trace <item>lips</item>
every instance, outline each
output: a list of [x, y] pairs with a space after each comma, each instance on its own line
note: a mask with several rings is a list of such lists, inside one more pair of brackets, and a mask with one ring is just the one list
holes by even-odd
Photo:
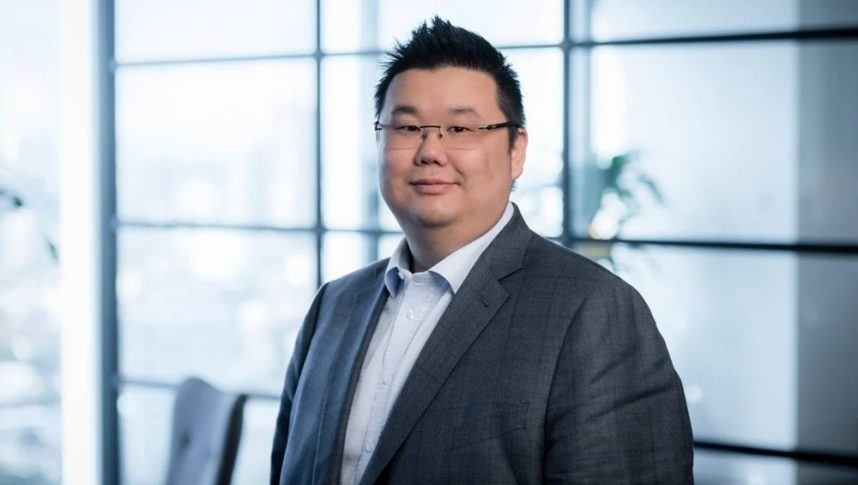
[[422, 178], [408, 182], [418, 193], [425, 194], [440, 194], [445, 192], [455, 185], [455, 183], [442, 179], [434, 178]]

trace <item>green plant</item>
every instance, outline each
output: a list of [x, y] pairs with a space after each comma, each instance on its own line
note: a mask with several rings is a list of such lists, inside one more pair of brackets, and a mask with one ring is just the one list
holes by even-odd
[[[591, 238], [608, 240], [617, 237], [625, 224], [642, 213], [645, 209], [648, 199], [659, 205], [664, 204], [663, 196], [656, 181], [646, 173], [635, 152], [629, 152], [602, 159], [594, 158], [581, 169], [582, 175], [580, 210], [587, 222], [587, 232]], [[600, 244], [601, 250], [591, 248], [587, 255], [594, 259], [599, 260], [616, 269], [616, 265], [609, 246]]]

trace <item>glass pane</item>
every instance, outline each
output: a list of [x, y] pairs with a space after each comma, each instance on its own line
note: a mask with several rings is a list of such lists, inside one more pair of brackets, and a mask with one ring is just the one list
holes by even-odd
[[236, 485], [252, 485], [268, 483], [270, 475], [270, 460], [273, 437], [277, 413], [279, 409], [279, 401], [269, 400], [251, 399], [246, 402], [244, 410], [243, 427], [240, 445], [234, 471], [232, 483]]
[[386, 204], [382, 197], [379, 194], [378, 203], [378, 207], [380, 227], [385, 230], [390, 231], [400, 231], [401, 229], [398, 222], [392, 212]]
[[121, 61], [273, 54], [299, 52], [310, 52], [314, 49], [315, 25], [315, 2], [308, 0], [282, 2], [271, 0], [246, 0], [240, 3], [228, 0], [183, 0], [178, 2], [166, 0], [118, 0], [116, 4], [116, 56]]
[[799, 236], [811, 240], [832, 240], [858, 242], [858, 211], [854, 211], [856, 198], [855, 189], [858, 184], [858, 164], [855, 157], [858, 152], [858, 139], [855, 128], [858, 124], [858, 91], [854, 90], [858, 82], [858, 43], [816, 42], [801, 44], [799, 48], [799, 79], [798, 128], [799, 159], [798, 186]]
[[120, 435], [122, 450], [121, 456], [123, 483], [132, 484], [151, 484], [164, 483], [167, 475], [167, 467], [170, 445], [172, 412], [175, 396], [174, 390], [127, 387], [120, 394], [117, 404], [120, 422]]
[[694, 466], [695, 483], [699, 485], [744, 485], [767, 484], [789, 485], [826, 484], [844, 484], [858, 483], [858, 470], [842, 467], [810, 464], [783, 458], [762, 457], [695, 449]]
[[187, 376], [198, 376], [226, 389], [280, 392], [284, 368], [291, 354], [295, 337], [315, 291], [314, 236], [304, 235], [237, 232], [210, 230], [157, 230], [123, 229], [119, 237], [120, 261], [117, 285], [120, 318], [121, 366], [123, 375], [176, 382]]
[[377, 210], [380, 198], [376, 174], [378, 155], [373, 127], [374, 115], [373, 98], [375, 86], [380, 76], [376, 58], [344, 57], [326, 58], [322, 66], [322, 101], [323, 119], [322, 123], [323, 193], [324, 219], [326, 226], [336, 228], [376, 227], [377, 223]]
[[685, 387], [696, 439], [790, 450], [796, 448], [856, 454], [858, 448], [853, 424], [858, 412], [858, 382], [853, 374], [858, 365], [858, 310], [854, 303], [858, 281], [858, 257], [802, 255], [780, 252], [687, 249], [660, 247], [592, 244], [580, 247], [584, 254], [607, 264], [642, 292], [654, 314]]
[[797, 464], [793, 460], [752, 456], [694, 449], [694, 473], [695, 483], [699, 485], [740, 485], [763, 484], [796, 484], [796, 476]]
[[575, 233], [597, 237], [725, 239], [777, 241], [828, 239], [855, 240], [858, 236], [858, 214], [855, 210], [853, 188], [858, 181], [858, 166], [851, 162], [858, 145], [850, 127], [858, 116], [858, 100], [852, 88], [858, 80], [858, 46], [819, 44], [807, 49], [788, 43], [602, 48], [592, 51], [590, 139], [576, 139], [577, 145], [589, 144], [589, 150], [574, 159]]
[[[563, 6], [560, 0], [548, 0], [526, 4], [513, 0], [484, 0], [464, 2], [451, 0], [441, 0], [430, 2], [378, 0], [364, 0], [357, 2], [346, 0], [323, 0], [322, 9], [324, 17], [323, 38], [323, 49], [327, 51], [353, 51], [363, 49], [391, 49], [395, 39], [404, 42], [410, 37], [411, 31], [424, 21], [430, 20], [436, 14], [456, 25], [478, 33], [496, 45], [535, 44], [555, 43], [561, 41], [563, 34]], [[528, 22], [521, 22], [522, 15], [526, 15]], [[326, 13], [335, 11], [338, 15], [331, 15]]]
[[314, 69], [312, 61], [283, 61], [124, 69], [119, 71], [117, 81], [117, 169], [119, 213], [122, 217], [161, 220], [182, 220], [251, 223], [310, 226], [314, 221], [314, 115]]
[[60, 275], [57, 242], [59, 226], [59, 165], [58, 161], [60, 93], [59, 1], [2, 1], [0, 5], [0, 484], [58, 484], [61, 480], [61, 458]]
[[854, 24], [858, 19], [858, 4], [848, 1], [804, 1], [758, 0], [751, 2], [740, 0], [722, 0], [716, 1], [696, 0], [592, 0], [591, 20], [593, 37], [597, 39], [653, 37], [781, 30]]
[[[61, 482], [61, 414], [60, 403], [58, 399], [27, 402], [11, 406], [0, 405], [0, 483], [9, 484], [57, 484]], [[11, 386], [19, 385], [20, 375], [6, 373], [20, 370], [7, 365], [1, 365], [0, 370], [3, 374], [4, 383]]]
[[369, 243], [370, 237], [354, 233], [336, 233], [332, 232], [325, 235], [323, 250], [323, 280], [328, 281], [338, 278], [354, 271], [368, 264], [376, 259], [372, 252], [374, 244]]
[[513, 68], [519, 73], [528, 132], [528, 146], [523, 174], [516, 182], [511, 198], [519, 206], [524, 217], [531, 229], [545, 236], [560, 235], [562, 226], [562, 192], [560, 182], [562, 168], [563, 128], [563, 93], [562, 54], [559, 49], [510, 50], [504, 52]]
[[380, 238], [378, 244], [378, 254], [380, 259], [391, 257], [403, 238], [403, 234], [397, 234], [395, 235], [385, 235]]

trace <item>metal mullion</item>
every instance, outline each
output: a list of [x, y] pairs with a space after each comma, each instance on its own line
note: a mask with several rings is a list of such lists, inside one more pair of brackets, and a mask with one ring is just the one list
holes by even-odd
[[[119, 61], [114, 60], [110, 64], [111, 69], [115, 71], [121, 68], [138, 68], [200, 64], [214, 64], [304, 59], [315, 59], [319, 57], [376, 57], [386, 54], [386, 50], [376, 49], [364, 49], [349, 51], [339, 51], [325, 52], [320, 48], [313, 52], [227, 56], [195, 57], [164, 59], [150, 59]], [[537, 43], [535, 44], [522, 44], [499, 46], [500, 50], [520, 50], [562, 47], [563, 43]]]
[[330, 228], [326, 229], [326, 232], [348, 234], [356, 234], [374, 237], [381, 237], [389, 235], [403, 235], [402, 231], [393, 230], [378, 228], [359, 227], [357, 228]]
[[44, 398], [42, 399], [33, 399], [15, 402], [6, 402], [0, 403], [0, 412], [13, 409], [30, 407], [41, 406], [55, 406], [61, 404], [62, 400], [59, 398]]
[[562, 100], [563, 104], [562, 117], [562, 166], [561, 173], [562, 195], [561, 238], [562, 244], [566, 245], [573, 233], [572, 202], [573, 193], [571, 185], [571, 139], [570, 135], [571, 129], [571, 86], [571, 62], [570, 55], [571, 17], [572, 11], [571, 0], [564, 0], [563, 9], [562, 74]]
[[704, 440], [694, 440], [694, 448], [710, 451], [733, 453], [747, 455], [783, 458], [803, 462], [845, 467], [858, 468], [858, 455], [815, 451], [804, 449], [783, 450], [761, 447], [741, 445], [737, 444]]
[[[591, 1], [571, 5], [570, 1], [568, 16], [569, 30], [566, 36], [567, 48], [564, 53], [569, 77], [565, 80], [567, 87], [565, 105], [565, 114], [568, 118], [567, 130], [565, 134], [569, 139], [564, 167], [568, 172], [564, 184], [564, 230], [562, 245], [571, 246], [575, 235], [574, 183], [575, 179], [574, 164], [578, 157], [585, 157], [590, 150], [590, 68], [589, 51], [578, 51], [571, 39], [575, 36], [590, 37]], [[584, 32], [574, 32], [575, 27]], [[582, 63], [579, 56], [586, 56]]]
[[120, 428], [118, 410], [118, 389], [114, 384], [119, 372], [119, 326], [116, 288], [117, 274], [117, 229], [112, 223], [116, 216], [116, 101], [114, 64], [115, 60], [115, 12], [113, 0], [99, 0], [98, 5], [98, 30], [101, 34], [98, 38], [98, 95], [99, 105], [97, 142], [100, 146], [98, 191], [101, 202], [100, 227], [101, 269], [99, 292], [102, 316], [100, 342], [101, 364], [100, 375], [101, 397], [101, 478], [104, 483], [121, 484], [122, 476]]
[[[364, 178], [364, 187], [369, 187], [369, 193], [365, 198], [367, 211], [365, 219], [377, 226], [381, 224], [379, 207], [382, 203], [379, 192], [376, 188], [377, 173], [368, 179]], [[378, 39], [379, 9], [378, 0], [372, 0], [364, 3], [362, 26], [368, 34], [363, 38], [368, 38], [372, 45], [378, 45]], [[381, 238], [381, 234], [373, 234], [369, 236], [369, 243], [366, 248], [365, 255], [367, 261], [375, 261], [379, 259], [379, 253], [378, 249]], [[373, 86], [377, 81], [374, 68], [369, 80], [369, 85]], [[374, 113], [373, 98], [362, 101], [369, 104], [369, 113]], [[361, 82], [366, 81], [366, 66], [361, 66]], [[375, 56], [376, 62], [383, 55], [379, 50], [379, 54]], [[380, 159], [375, 162], [377, 172]]]
[[293, 233], [311, 233], [317, 230], [316, 226], [285, 226], [258, 224], [220, 223], [195, 222], [187, 221], [154, 221], [127, 219], [116, 219], [113, 225], [117, 228], [154, 229], [185, 229], [190, 230], [209, 229], [233, 231], [260, 232]]
[[322, 76], [321, 66], [324, 55], [322, 48], [322, 0], [316, 0], [315, 9], [315, 51], [313, 56], [315, 64], [315, 181], [315, 210], [316, 220], [314, 229], [315, 235], [315, 280], [317, 289], [323, 284], [323, 274], [322, 269], [324, 236], [326, 231], [323, 219], [323, 203], [322, 184], [323, 170], [321, 145], [322, 141], [322, 108], [321, 104]]
[[572, 236], [571, 242], [577, 244], [618, 244], [648, 246], [676, 247], [706, 249], [767, 251], [778, 251], [811, 254], [850, 255], [858, 255], [858, 244], [845, 244], [830, 242], [805, 242], [789, 243], [767, 242], [735, 241], [676, 240], [662, 239], [635, 239], [631, 238], [597, 239], [585, 237]]
[[[360, 49], [349, 51], [338, 51], [324, 52], [323, 55], [327, 57], [353, 57], [357, 56], [370, 57], [376, 57], [384, 55], [389, 52], [382, 49]], [[560, 42], [558, 43], [544, 43], [522, 44], [500, 45], [495, 46], [499, 50], [523, 50], [549, 48], [559, 48], [564, 43]]]
[[572, 42], [572, 48], [593, 48], [607, 46], [627, 46], [671, 44], [738, 42], [779, 41], [791, 40], [798, 41], [809, 41], [847, 39], [853, 39], [858, 38], [858, 27], [845, 27], [846, 28], [810, 29], [741, 33], [735, 33], [658, 37], [630, 38], [623, 39], [576, 41]]
[[196, 57], [186, 58], [164, 59], [154, 59], [127, 61], [113, 61], [110, 66], [114, 71], [120, 69], [159, 67], [164, 67], [180, 65], [209, 64], [239, 63], [246, 62], [289, 60], [302, 59], [311, 59], [315, 57], [315, 53], [297, 53], [293, 54], [281, 54], [259, 55], [235, 56]]

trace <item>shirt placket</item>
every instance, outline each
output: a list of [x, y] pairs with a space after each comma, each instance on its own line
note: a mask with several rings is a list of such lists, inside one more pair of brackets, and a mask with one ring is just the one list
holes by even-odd
[[401, 282], [402, 302], [397, 311], [382, 361], [381, 371], [376, 384], [376, 391], [372, 406], [368, 428], [374, 432], [367, 433], [362, 447], [360, 461], [357, 468], [362, 468], [370, 458], [377, 444], [378, 436], [387, 417], [389, 407], [391, 403], [392, 384], [403, 357], [426, 312], [430, 297], [427, 285], [423, 282], [407, 277]]

